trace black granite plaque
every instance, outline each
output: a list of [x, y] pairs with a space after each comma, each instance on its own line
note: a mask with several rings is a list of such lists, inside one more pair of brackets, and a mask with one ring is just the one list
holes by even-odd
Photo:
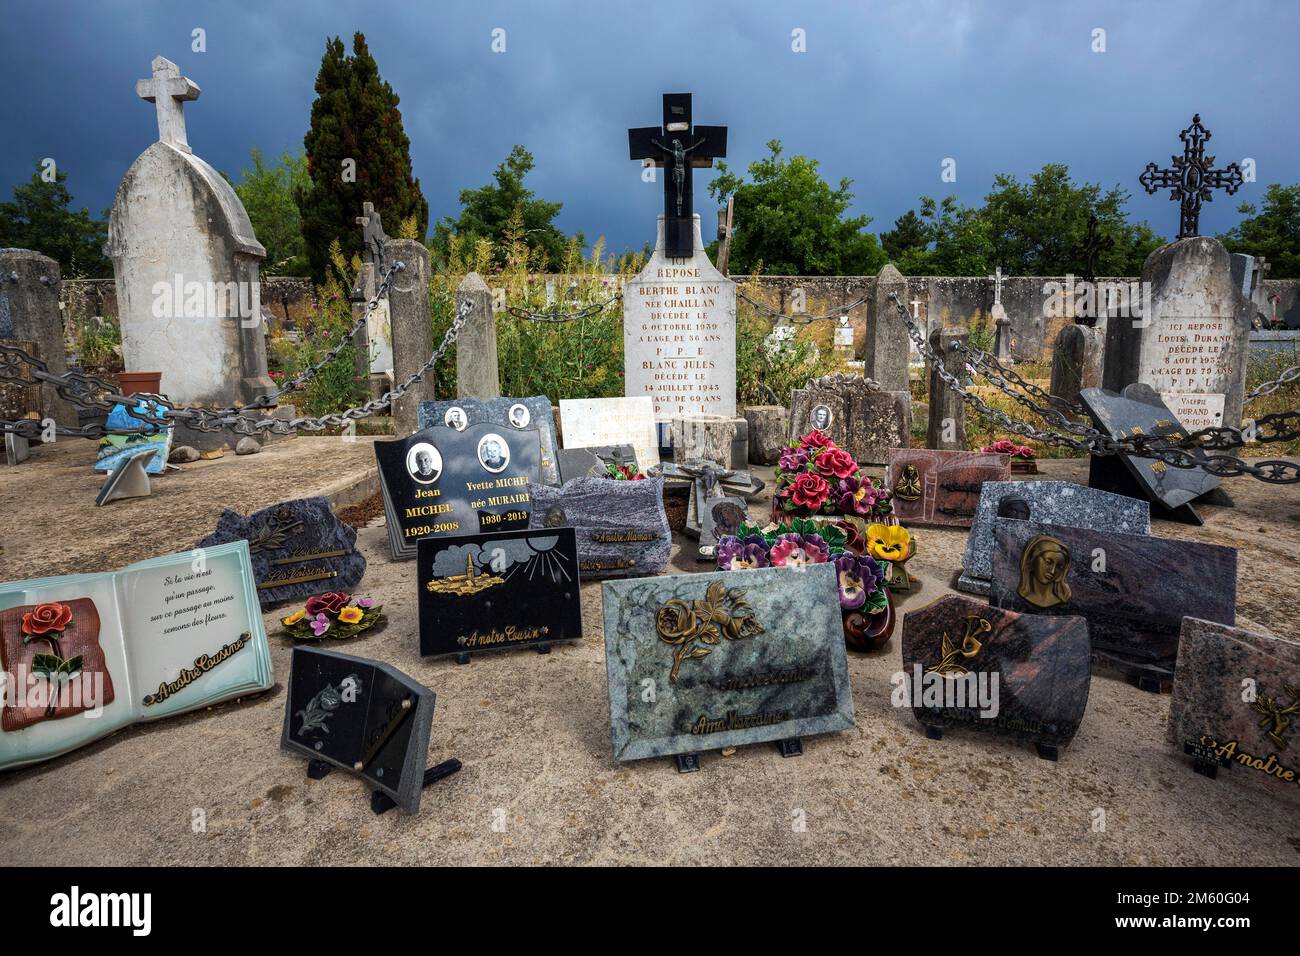
[[580, 640], [582, 631], [578, 565], [574, 530], [568, 528], [421, 539], [418, 564], [420, 651], [423, 656], [462, 655], [527, 646], [545, 648], [554, 643]]
[[293, 648], [281, 743], [282, 749], [357, 774], [388, 796], [408, 814], [418, 812], [424, 781], [424, 774], [436, 694], [387, 663], [301, 646]]
[[[1200, 525], [1202, 521], [1190, 503], [1197, 498], [1215, 491], [1219, 485], [1218, 479], [1199, 468], [1176, 468], [1160, 460], [1122, 454], [1109, 456], [1092, 456], [1090, 460], [1089, 486], [1102, 490], [1147, 500], [1151, 503], [1153, 516]], [[1146, 384], [1137, 383], [1127, 386], [1120, 395], [1100, 388], [1083, 389], [1078, 396], [1097, 427], [1116, 440], [1142, 434], [1181, 439], [1187, 434], [1156, 391]], [[1199, 459], [1205, 459], [1204, 451], [1192, 452]]]
[[1080, 615], [1088, 619], [1094, 662], [1154, 689], [1168, 686], [1174, 675], [1181, 619], [1185, 614], [1225, 624], [1235, 624], [1237, 550], [1215, 545], [1060, 526], [1007, 518], [995, 518], [991, 604], [1016, 611], [1044, 614]]
[[527, 528], [529, 512], [528, 483], [538, 481], [539, 438], [537, 430], [510, 430], [491, 424], [477, 424], [460, 430], [446, 426], [432, 426], [402, 440], [379, 442], [375, 444], [393, 560], [412, 559], [416, 554], [416, 542], [423, 537], [457, 535]]
[[279, 503], [245, 517], [232, 509], [224, 510], [213, 533], [198, 543], [197, 547], [204, 548], [242, 539], [247, 540], [261, 606], [267, 608], [279, 603], [332, 591], [352, 592], [366, 571], [366, 560], [355, 547], [356, 531], [335, 516], [326, 497], [312, 497]]
[[540, 482], [552, 485], [560, 484], [560, 475], [557, 465], [557, 446], [554, 418], [551, 403], [545, 395], [521, 398], [504, 397], [487, 400], [468, 398], [420, 402], [417, 420], [421, 429], [443, 425], [460, 430], [484, 422], [515, 431], [537, 430], [540, 444]]
[[607, 475], [609, 466], [627, 466], [635, 473], [638, 467], [634, 447], [629, 445], [595, 446], [580, 448], [560, 449], [558, 453], [560, 479], [562, 483], [581, 477], [603, 477]]

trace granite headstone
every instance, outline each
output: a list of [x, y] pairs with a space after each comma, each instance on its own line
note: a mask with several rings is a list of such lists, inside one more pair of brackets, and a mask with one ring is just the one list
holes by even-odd
[[922, 524], [969, 527], [974, 519], [984, 482], [1009, 480], [1011, 475], [1010, 455], [974, 451], [952, 451], [896, 448], [889, 450], [885, 484], [893, 493], [893, 514], [905, 525]]
[[541, 457], [541, 482], [557, 486], [561, 481], [557, 461], [557, 444], [550, 400], [543, 395], [523, 398], [504, 397], [487, 400], [466, 397], [453, 400], [424, 401], [420, 404], [418, 422], [420, 430], [436, 426], [445, 426], [462, 429], [466, 426], [487, 423], [516, 431], [536, 429], [539, 434]]
[[648, 575], [661, 573], [671, 556], [672, 537], [664, 507], [662, 478], [628, 481], [593, 476], [573, 479], [558, 489], [536, 484], [528, 486], [531, 497], [530, 529], [569, 527], [575, 531], [579, 572], [584, 580]]
[[635, 473], [638, 469], [635, 450], [631, 445], [609, 445], [584, 448], [567, 448], [558, 450], [558, 461], [561, 484], [581, 477], [605, 477], [610, 466], [626, 466]]

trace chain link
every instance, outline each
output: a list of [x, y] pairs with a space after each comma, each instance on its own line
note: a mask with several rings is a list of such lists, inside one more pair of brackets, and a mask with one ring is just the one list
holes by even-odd
[[1300, 379], [1300, 366], [1295, 366], [1288, 369], [1277, 379], [1260, 385], [1245, 396], [1244, 401], [1248, 402], [1256, 398], [1273, 393], [1279, 388]]
[[506, 306], [503, 311], [512, 318], [528, 321], [556, 323], [565, 323], [593, 318], [602, 314], [613, 304], [622, 299], [622, 293], [615, 293], [602, 302], [591, 303], [575, 312], [567, 313], [557, 311], [539, 312], [522, 307]]
[[818, 316], [794, 315], [788, 315], [772, 308], [761, 302], [750, 297], [738, 288], [737, 293], [738, 297], [767, 317], [795, 324], [804, 325], [820, 321], [837, 320], [868, 301], [868, 296], [863, 296], [850, 302], [833, 312]]

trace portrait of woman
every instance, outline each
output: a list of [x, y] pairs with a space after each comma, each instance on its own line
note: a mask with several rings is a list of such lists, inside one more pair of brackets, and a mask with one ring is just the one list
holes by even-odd
[[1059, 540], [1048, 535], [1037, 535], [1029, 541], [1022, 553], [1020, 583], [1017, 593], [1034, 607], [1047, 608], [1068, 602], [1072, 592], [1066, 580], [1071, 558], [1068, 548]]

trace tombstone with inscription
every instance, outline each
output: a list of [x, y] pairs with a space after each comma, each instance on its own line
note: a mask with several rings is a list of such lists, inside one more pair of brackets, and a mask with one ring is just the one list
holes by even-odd
[[182, 103], [198, 99], [200, 88], [182, 75], [175, 64], [160, 56], [153, 60], [153, 77], [136, 83], [137, 96], [155, 104], [160, 139], [137, 158], [119, 185], [111, 212], [105, 253], [113, 260], [125, 370], [163, 373], [162, 389], [175, 403], [230, 407], [274, 390], [268, 375], [260, 299], [259, 266], [266, 254], [234, 189], [219, 172], [194, 154], [187, 141]]
[[692, 169], [711, 166], [713, 159], [726, 156], [726, 127], [693, 126], [690, 94], [664, 94], [663, 127], [629, 129], [630, 158], [658, 167], [663, 178], [665, 213], [658, 218], [655, 249], [644, 270], [624, 287], [625, 395], [653, 398], [655, 422], [665, 422], [676, 415], [716, 415], [730, 418], [736, 416], [735, 368], [736, 285], [713, 266], [704, 251], [699, 216], [693, 212]]
[[655, 424], [653, 400], [647, 396], [631, 396], [623, 398], [561, 399], [559, 403], [562, 433], [567, 448], [631, 444], [635, 450], [636, 461], [641, 470], [647, 472], [660, 463], [659, 446]]
[[908, 446], [911, 429], [911, 400], [908, 391], [890, 391], [872, 380], [849, 374], [831, 374], [815, 380], [792, 394], [788, 441], [794, 443], [815, 429], [826, 434], [861, 464], [886, 464], [889, 449]]

